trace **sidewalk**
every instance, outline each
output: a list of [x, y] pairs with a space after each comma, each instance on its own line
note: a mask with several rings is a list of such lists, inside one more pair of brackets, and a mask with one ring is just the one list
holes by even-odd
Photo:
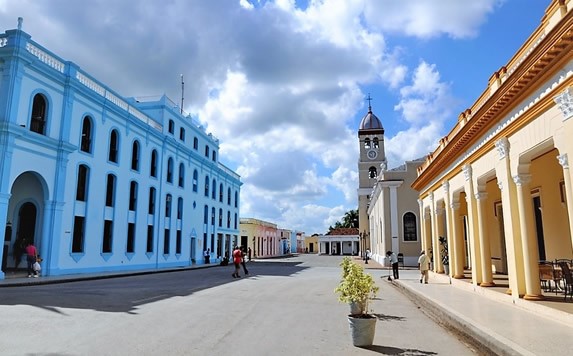
[[[390, 282], [413, 300], [428, 314], [447, 329], [451, 329], [468, 337], [483, 349], [499, 355], [569, 355], [573, 349], [573, 314], [530, 301], [520, 300], [513, 303], [511, 296], [484, 288], [474, 286], [466, 281], [451, 280], [447, 275], [431, 273], [429, 284], [423, 284], [419, 282], [420, 275], [417, 269], [400, 269], [400, 279]], [[386, 281], [390, 271], [373, 260], [367, 265], [358, 260], [370, 272]]]

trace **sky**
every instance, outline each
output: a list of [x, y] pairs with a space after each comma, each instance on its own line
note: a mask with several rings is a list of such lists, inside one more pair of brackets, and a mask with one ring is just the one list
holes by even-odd
[[184, 110], [200, 121], [220, 142], [219, 160], [242, 177], [240, 216], [270, 221], [285, 229], [322, 234], [358, 204], [358, 125], [368, 110], [368, 94], [372, 97], [372, 109], [385, 128], [385, 147], [389, 168], [397, 167], [405, 161], [422, 157], [435, 149], [439, 140], [451, 130], [461, 112], [470, 107], [486, 88], [491, 75], [507, 63], [540, 23], [550, 0], [158, 0], [0, 0], [0, 31], [17, 28], [17, 17], [23, 17], [23, 28], [36, 42], [65, 60], [69, 60], [124, 97], [141, 97], [165, 94], [176, 103], [181, 102], [181, 74], [184, 79]]

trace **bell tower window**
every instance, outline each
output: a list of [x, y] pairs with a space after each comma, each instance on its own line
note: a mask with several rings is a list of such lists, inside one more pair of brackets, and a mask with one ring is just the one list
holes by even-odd
[[364, 146], [366, 149], [370, 149], [371, 147], [371, 143], [369, 138], [365, 138], [364, 142]]
[[375, 167], [373, 166], [369, 168], [369, 178], [376, 178], [377, 176], [377, 171]]

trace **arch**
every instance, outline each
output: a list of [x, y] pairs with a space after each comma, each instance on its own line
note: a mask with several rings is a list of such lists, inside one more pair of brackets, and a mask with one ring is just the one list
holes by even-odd
[[173, 163], [174, 165], [173, 158], [171, 157], [169, 157], [167, 163], [167, 170], [166, 181], [169, 183], [173, 183]]
[[183, 163], [180, 163], [179, 167], [178, 176], [178, 186], [183, 188], [184, 186], [185, 168]]
[[39, 93], [34, 95], [32, 105], [30, 120], [30, 131], [35, 132], [42, 135], [46, 135], [47, 118], [48, 106], [47, 99], [44, 94]]
[[404, 213], [402, 218], [403, 238], [405, 242], [418, 242], [418, 229], [417, 216], [413, 212], [409, 211]]
[[132, 148], [131, 169], [135, 171], [139, 171], [139, 163], [140, 149], [140, 145], [138, 140], [134, 140], [132, 146]]
[[171, 118], [168, 123], [168, 130], [170, 134], [174, 134], [175, 126], [175, 124], [173, 120]]
[[152, 177], [157, 177], [157, 160], [158, 156], [157, 151], [156, 149], [153, 149], [151, 153], [150, 175]]
[[377, 176], [377, 171], [376, 167], [372, 166], [369, 169], [369, 178], [376, 178]]
[[379, 149], [379, 141], [378, 137], [374, 137], [372, 141], [372, 144], [373, 148], [377, 149], [378, 147]]
[[116, 129], [112, 129], [110, 133], [109, 142], [109, 144], [108, 161], [116, 163], [118, 163], [119, 151], [119, 134], [117, 130]]
[[82, 129], [80, 146], [80, 150], [87, 153], [92, 153], [93, 125], [93, 121], [91, 117], [86, 115], [82, 121]]

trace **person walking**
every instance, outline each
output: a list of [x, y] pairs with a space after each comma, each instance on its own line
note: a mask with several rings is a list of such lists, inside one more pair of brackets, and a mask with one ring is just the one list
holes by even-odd
[[386, 254], [386, 255], [389, 259], [389, 261], [392, 267], [393, 275], [394, 279], [399, 279], [399, 263], [396, 254], [391, 251], [387, 251]]
[[365, 264], [368, 264], [368, 260], [370, 259], [370, 250], [368, 249], [366, 249], [365, 254]]
[[245, 250], [244, 246], [242, 247], [241, 248], [241, 264], [243, 268], [245, 276], [246, 275], [250, 274], [249, 273], [246, 266], [246, 257]]
[[204, 249], [204, 256], [205, 264], [210, 264], [210, 250], [208, 247], [205, 251]]
[[248, 247], [247, 251], [248, 255], [248, 260], [250, 263], [252, 255], [252, 251], [251, 247]]
[[37, 260], [37, 250], [35, 246], [34, 246], [32, 242], [28, 242], [25, 251], [27, 255], [27, 264], [28, 278], [34, 277], [37, 278], [38, 276], [38, 272], [34, 270], [33, 266], [34, 264]]
[[235, 246], [233, 252], [233, 261], [235, 270], [233, 274], [231, 275], [235, 278], [240, 278], [240, 274], [239, 274], [241, 262], [242, 260], [242, 253], [238, 246]]
[[419, 269], [421, 273], [420, 284], [424, 280], [424, 284], [428, 284], [429, 268], [430, 262], [430, 258], [426, 255], [424, 250], [422, 250], [420, 256], [418, 260], [418, 263]]

